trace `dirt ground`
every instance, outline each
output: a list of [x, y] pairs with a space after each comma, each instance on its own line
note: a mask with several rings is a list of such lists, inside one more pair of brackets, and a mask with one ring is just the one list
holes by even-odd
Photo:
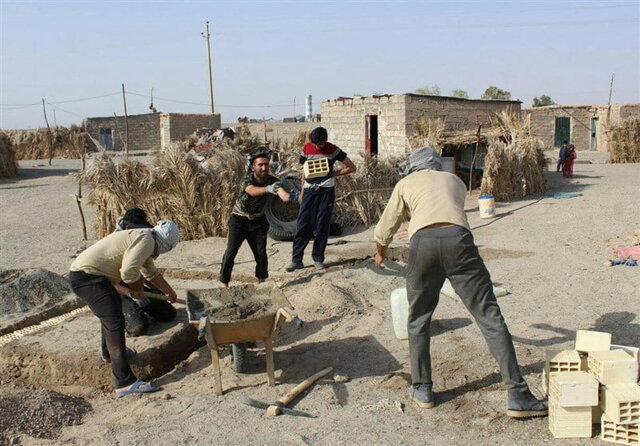
[[[222, 358], [223, 397], [214, 395], [210, 352], [203, 346], [170, 372], [155, 381], [164, 388], [155, 394], [115, 399], [112, 393], [87, 386], [61, 386], [53, 379], [45, 386], [24, 389], [19, 383], [3, 381], [0, 396], [0, 425], [5, 431], [0, 444], [154, 444], [315, 445], [375, 444], [412, 445], [424, 444], [527, 445], [554, 442], [545, 418], [517, 422], [505, 416], [506, 396], [496, 366], [476, 325], [460, 302], [442, 295], [434, 320], [432, 350], [437, 407], [430, 410], [419, 409], [406, 397], [409, 378], [407, 342], [394, 338], [389, 305], [390, 291], [403, 285], [402, 241], [395, 244], [398, 259], [381, 272], [372, 265], [372, 230], [364, 228], [330, 240], [326, 270], [305, 269], [291, 273], [283, 272], [291, 253], [290, 243], [269, 241], [270, 271], [306, 324], [302, 329], [287, 323], [275, 345], [276, 387], [267, 387], [262, 348], [251, 350], [248, 374], [234, 374], [227, 351]], [[547, 173], [550, 189], [546, 195], [498, 205], [498, 217], [487, 221], [478, 217], [477, 198], [469, 199], [466, 206], [474, 235], [494, 281], [511, 293], [498, 299], [513, 336], [521, 366], [534, 392], [539, 394], [545, 348], [571, 346], [576, 329], [592, 329], [612, 332], [614, 344], [640, 345], [640, 268], [624, 266], [604, 267], [603, 263], [614, 256], [612, 249], [638, 243], [640, 196], [637, 165], [605, 165], [603, 155], [579, 152], [579, 161], [592, 160], [593, 164], [576, 164], [574, 179], [566, 180], [554, 171]], [[77, 252], [92, 242], [83, 242], [79, 213], [72, 197], [78, 186], [70, 175], [80, 166], [77, 160], [54, 160], [51, 168], [40, 161], [20, 161], [20, 177], [0, 180], [0, 270], [43, 267], [63, 275]], [[221, 237], [180, 243], [176, 249], [157, 260], [182, 298], [188, 289], [217, 287], [216, 278], [226, 241]], [[242, 393], [261, 401], [273, 401], [303, 379], [328, 366], [334, 367], [335, 379], [330, 375], [293, 404], [294, 408], [315, 414], [317, 418], [267, 417], [263, 411], [240, 404]], [[231, 283], [252, 282], [254, 264], [248, 246], [241, 248]], [[98, 356], [98, 326], [96, 318], [86, 314], [71, 321], [96, 335], [90, 339], [70, 339]], [[593, 439], [561, 440], [566, 445], [597, 444], [596, 430]], [[567, 199], [553, 199], [554, 192], [580, 192], [583, 196]], [[90, 222], [94, 211], [85, 204], [84, 209]], [[23, 421], [25, 417], [33, 417], [36, 428]], [[60, 339], [65, 331], [52, 333], [51, 339]]]

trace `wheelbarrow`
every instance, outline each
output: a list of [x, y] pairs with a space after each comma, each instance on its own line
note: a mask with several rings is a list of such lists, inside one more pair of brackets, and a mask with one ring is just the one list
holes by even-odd
[[[273, 352], [272, 345], [285, 321], [293, 322], [300, 327], [304, 324], [293, 312], [293, 307], [279, 287], [266, 285], [242, 285], [226, 288], [188, 290], [186, 302], [189, 322], [198, 328], [198, 336], [200, 340], [205, 340], [211, 352], [212, 363], [214, 370], [215, 391], [219, 396], [223, 393], [220, 368], [220, 347], [231, 345], [235, 369], [239, 370], [239, 363], [243, 363], [246, 352], [246, 344], [262, 340], [265, 346], [266, 368], [269, 386], [275, 386]], [[255, 302], [264, 304], [264, 310], [245, 316], [240, 314], [221, 317], [215, 311], [234, 303], [242, 303]]]

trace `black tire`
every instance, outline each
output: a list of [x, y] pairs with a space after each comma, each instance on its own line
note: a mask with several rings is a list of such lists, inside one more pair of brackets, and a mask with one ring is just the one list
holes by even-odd
[[[271, 238], [278, 241], [289, 241], [293, 240], [296, 228], [296, 222], [299, 206], [298, 202], [287, 203], [283, 203], [277, 196], [269, 195], [265, 209], [265, 214], [270, 226], [268, 233]], [[283, 177], [281, 181], [285, 190], [289, 191], [293, 190], [300, 191], [300, 181], [298, 177], [290, 175]]]
[[232, 344], [231, 348], [233, 368], [235, 372], [240, 373], [245, 373], [248, 362], [247, 353], [247, 343], [242, 343], [240, 344]]

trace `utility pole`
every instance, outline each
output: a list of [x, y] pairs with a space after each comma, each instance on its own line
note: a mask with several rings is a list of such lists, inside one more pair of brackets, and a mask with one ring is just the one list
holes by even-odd
[[609, 93], [608, 102], [609, 107], [611, 104], [612, 95], [613, 85], [615, 73], [613, 73], [611, 77]]
[[209, 95], [210, 111], [211, 114], [214, 114], [214, 97], [212, 76], [211, 55], [210, 42], [209, 23], [207, 20], [205, 32], [200, 34], [206, 39], [206, 41], [208, 64]]
[[612, 73], [610, 84], [609, 94], [608, 101], [608, 105], [606, 123], [606, 127], [608, 131], [608, 129], [610, 124], [611, 106], [612, 93], [613, 89], [613, 85], [615, 73]]
[[124, 106], [125, 122], [125, 156], [126, 160], [128, 158], [129, 142], [129, 137], [128, 116], [127, 109], [125, 91], [125, 87], [123, 83], [122, 85], [122, 90]]
[[293, 122], [296, 122], [296, 98], [294, 95], [293, 102]]

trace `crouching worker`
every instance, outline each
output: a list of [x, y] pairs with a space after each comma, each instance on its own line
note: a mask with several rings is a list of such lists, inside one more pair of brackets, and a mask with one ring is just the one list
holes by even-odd
[[278, 196], [283, 202], [290, 202], [290, 195], [281, 185], [278, 178], [269, 174], [271, 150], [265, 147], [257, 148], [247, 159], [248, 163], [248, 175], [241, 183], [238, 197], [228, 222], [227, 248], [223, 256], [220, 272], [220, 281], [224, 286], [228, 287], [234, 265], [235, 258], [243, 242], [247, 241], [256, 261], [255, 275], [259, 282], [263, 282], [268, 276], [268, 259], [266, 247], [269, 224], [264, 212], [269, 194]]
[[491, 278], [474, 242], [464, 210], [466, 190], [464, 183], [454, 174], [440, 171], [442, 164], [440, 156], [430, 146], [411, 152], [407, 161], [399, 166], [404, 178], [397, 183], [381, 218], [375, 229], [376, 248], [375, 265], [381, 268], [386, 256], [387, 248], [399, 226], [405, 219], [409, 219], [408, 232], [410, 243], [406, 283], [409, 308], [408, 327], [412, 385], [409, 390], [410, 396], [421, 408], [432, 408], [435, 403], [432, 388], [430, 345], [430, 323], [439, 299], [439, 294], [445, 279], [449, 279], [454, 289], [476, 321], [500, 369], [502, 377], [508, 389], [508, 416], [519, 418], [547, 415], [547, 402], [537, 400], [530, 391], [520, 372], [512, 339], [494, 294]]
[[[176, 293], [155, 267], [153, 259], [175, 247], [179, 240], [179, 228], [173, 221], [162, 220], [153, 229], [134, 229], [115, 232], [105, 237], [81, 253], [71, 265], [69, 277], [72, 289], [81, 299], [85, 301], [91, 310], [101, 321], [102, 331], [112, 368], [117, 397], [122, 397], [132, 393], [146, 393], [160, 390], [149, 382], [138, 380], [130, 368], [125, 341], [125, 323], [120, 295], [130, 291], [134, 299], [144, 298], [144, 280], [147, 280], [167, 295], [175, 303]], [[129, 288], [118, 285], [122, 280]]]
[[[125, 317], [125, 332], [131, 336], [139, 336], [145, 333], [149, 324], [148, 317], [159, 322], [169, 322], [174, 320], [177, 314], [175, 307], [169, 301], [146, 297], [142, 299], [133, 299], [129, 296], [130, 290], [122, 296], [123, 302], [123, 313]], [[145, 211], [139, 208], [132, 208], [127, 210], [123, 216], [117, 219], [116, 224], [116, 231], [145, 228], [150, 229], [154, 227], [149, 223]], [[144, 280], [144, 287], [145, 291], [160, 295], [163, 292], [146, 280]], [[103, 337], [102, 348], [102, 357], [105, 362], [109, 362], [109, 355]], [[122, 281], [121, 285], [126, 286]]]

